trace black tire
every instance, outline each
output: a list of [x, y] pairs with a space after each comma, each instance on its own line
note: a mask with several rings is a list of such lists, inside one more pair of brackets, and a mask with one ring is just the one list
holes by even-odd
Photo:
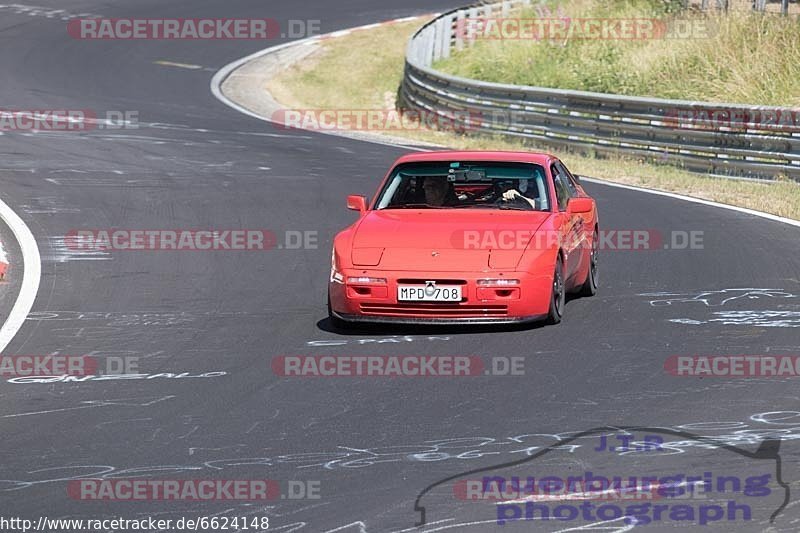
[[555, 269], [550, 301], [550, 306], [547, 321], [548, 324], [556, 324], [560, 323], [562, 318], [566, 299], [566, 291], [563, 270], [563, 262], [560, 254], [557, 258]]
[[590, 267], [586, 279], [579, 292], [580, 296], [590, 297], [596, 295], [598, 288], [598, 255], [599, 257], [598, 248], [599, 247], [598, 240], [599, 236], [596, 228], [593, 235], [592, 246], [590, 254]]
[[353, 329], [353, 324], [338, 317], [333, 314], [330, 300], [330, 296], [328, 293], [327, 305], [328, 315], [328, 319], [331, 326], [336, 330], [345, 331]]

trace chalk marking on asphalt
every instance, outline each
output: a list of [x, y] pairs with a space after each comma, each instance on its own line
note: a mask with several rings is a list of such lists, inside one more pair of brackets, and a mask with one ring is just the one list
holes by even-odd
[[35, 301], [39, 287], [41, 275], [41, 260], [39, 250], [33, 234], [25, 223], [4, 201], [0, 200], [0, 217], [9, 227], [19, 243], [23, 258], [23, 278], [17, 299], [7, 319], [0, 329], [0, 354], [4, 351], [24, 323]]
[[189, 69], [195, 70], [204, 68], [200, 65], [198, 65], [183, 63], [175, 62], [164, 60], [159, 60], [154, 62], [154, 64], [162, 66], [168, 66]]
[[175, 62], [164, 60], [157, 60], [153, 64], [161, 66], [181, 68], [191, 70], [207, 70], [212, 71], [215, 69], [211, 69], [198, 65], [185, 63]]

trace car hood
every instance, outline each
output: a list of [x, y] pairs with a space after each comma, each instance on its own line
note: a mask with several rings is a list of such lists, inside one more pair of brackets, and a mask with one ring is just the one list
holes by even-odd
[[[378, 267], [382, 269], [444, 271], [460, 270], [465, 271], [481, 271], [490, 268], [513, 269], [521, 257], [527, 243], [500, 250], [493, 242], [499, 233], [510, 231], [520, 235], [533, 235], [550, 215], [546, 212], [486, 210], [423, 209], [419, 210], [384, 210], [368, 212], [358, 224], [353, 238], [352, 259], [355, 266]], [[488, 241], [478, 236], [489, 236]]]

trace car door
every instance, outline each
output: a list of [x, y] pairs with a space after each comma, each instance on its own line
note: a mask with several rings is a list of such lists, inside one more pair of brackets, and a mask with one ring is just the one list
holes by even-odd
[[[578, 180], [568, 169], [564, 163], [557, 160], [555, 163], [561, 174], [566, 177], [566, 182], [568, 189], [569, 187], [571, 197], [586, 197], [588, 196], [583, 189]], [[584, 220], [584, 225], [592, 229], [593, 213], [583, 213], [581, 215]]]
[[572, 278], [579, 268], [582, 255], [580, 251], [580, 244], [582, 239], [584, 220], [580, 215], [570, 213], [568, 209], [569, 199], [579, 194], [575, 188], [571, 188], [565, 171], [557, 161], [552, 164], [550, 168], [555, 190], [560, 219], [559, 226], [562, 239], [562, 248], [565, 255], [564, 276], [566, 280]]
[[[591, 243], [592, 235], [597, 224], [596, 211], [592, 212], [579, 213], [576, 215], [582, 219], [581, 225], [583, 230], [579, 235], [578, 248], [584, 252], [579, 254], [580, 259], [579, 264], [584, 261], [588, 263], [591, 259]], [[556, 166], [562, 170], [567, 179], [567, 185], [573, 197], [589, 197], [578, 180], [561, 161], [556, 161]], [[576, 269], [580, 270], [582, 265]]]

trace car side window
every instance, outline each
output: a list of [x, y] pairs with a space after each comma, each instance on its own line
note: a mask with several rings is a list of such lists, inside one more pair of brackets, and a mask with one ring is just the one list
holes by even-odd
[[566, 210], [570, 196], [570, 192], [566, 184], [566, 179], [558, 170], [555, 164], [553, 164], [550, 169], [553, 177], [557, 200], [560, 212]]
[[577, 187], [577, 181], [562, 162], [558, 161], [555, 164], [566, 185], [569, 190], [571, 198], [572, 197], [580, 196]]

